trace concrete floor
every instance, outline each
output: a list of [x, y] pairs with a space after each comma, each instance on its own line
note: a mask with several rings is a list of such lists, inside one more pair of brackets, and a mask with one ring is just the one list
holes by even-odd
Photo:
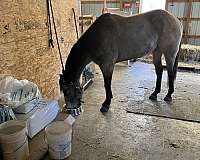
[[[178, 159], [183, 160], [195, 160], [200, 159], [200, 124], [175, 120], [132, 114], [126, 112], [126, 106], [127, 108], [129, 98], [133, 96], [137, 96], [141, 98], [142, 89], [139, 83], [144, 79], [149, 80], [149, 83], [154, 84], [155, 74], [152, 65], [136, 62], [130, 67], [121, 66], [117, 65], [114, 73], [112, 86], [114, 97], [110, 111], [104, 115], [99, 112], [100, 106], [104, 99], [104, 89], [102, 76], [100, 72], [95, 77], [95, 82], [84, 94], [84, 99], [85, 103], [83, 105], [84, 113], [78, 117], [73, 129], [73, 139], [72, 154], [68, 160], [105, 160], [110, 159], [125, 160], [135, 160], [133, 159], [142, 160], [173, 160]], [[177, 81], [182, 80], [182, 77], [193, 79], [188, 83], [200, 87], [200, 76], [192, 73], [179, 73]], [[163, 83], [166, 83], [166, 76], [164, 76]], [[197, 93], [196, 98], [199, 99], [200, 95]], [[188, 99], [187, 95], [185, 95], [185, 99]]]
[[[153, 90], [155, 78], [155, 74], [153, 66], [150, 64], [145, 64], [140, 62], [136, 62], [129, 67], [121, 65], [116, 65], [114, 74], [112, 86], [114, 98], [110, 109], [108, 113], [102, 114], [99, 110], [105, 95], [102, 76], [98, 69], [95, 77], [95, 81], [89, 89], [84, 94], [83, 100], [86, 102], [83, 105], [84, 111], [77, 119], [73, 128], [72, 153], [68, 160], [200, 160], [200, 124], [165, 118], [132, 114], [126, 112], [129, 100], [135, 98], [144, 99], [144, 96], [150, 96], [143, 93], [145, 89], [150, 91]], [[179, 73], [178, 76], [177, 82], [187, 81], [188, 85], [185, 90], [189, 92], [194, 92], [195, 97], [193, 97], [200, 106], [200, 94], [199, 90], [200, 86], [200, 75], [192, 73]], [[187, 93], [181, 95], [187, 102], [188, 98]], [[165, 94], [161, 94], [158, 98], [162, 100]], [[163, 80], [163, 84], [166, 83], [166, 72]], [[166, 84], [163, 89], [166, 93]], [[175, 90], [180, 90], [183, 88], [179, 87]], [[175, 92], [174, 97], [179, 97]], [[184, 103], [181, 105], [188, 105], [188, 103]]]

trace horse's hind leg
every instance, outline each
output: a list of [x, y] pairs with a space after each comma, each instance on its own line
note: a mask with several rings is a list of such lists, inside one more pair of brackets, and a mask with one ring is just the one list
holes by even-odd
[[[176, 76], [177, 69], [178, 63], [178, 57], [177, 55], [178, 51], [176, 48], [175, 50], [170, 52], [167, 54], [164, 53], [167, 67], [168, 79], [168, 88], [169, 86], [168, 92], [164, 99], [166, 101], [172, 101], [172, 99], [171, 95], [173, 94], [174, 90], [174, 83]], [[172, 54], [169, 54], [170, 53]]]
[[107, 112], [109, 109], [110, 103], [111, 105], [111, 100], [113, 97], [111, 87], [112, 76], [114, 67], [114, 64], [104, 64], [100, 66], [100, 68], [102, 72], [104, 80], [104, 85], [106, 93], [106, 98], [102, 105], [101, 109], [99, 110], [102, 112]]
[[154, 91], [150, 96], [149, 99], [154, 100], [158, 99], [157, 98], [157, 94], [160, 93], [161, 87], [162, 76], [163, 70], [162, 62], [161, 58], [162, 56], [162, 52], [160, 52], [157, 48], [153, 53], [153, 64], [154, 64], [157, 77], [156, 83], [156, 87]]

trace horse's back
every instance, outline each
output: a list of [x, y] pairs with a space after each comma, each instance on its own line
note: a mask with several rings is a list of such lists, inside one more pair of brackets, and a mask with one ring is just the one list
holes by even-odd
[[178, 42], [182, 35], [183, 29], [181, 22], [174, 16], [168, 12], [163, 10], [156, 10], [149, 12], [143, 15], [150, 21], [152, 25], [158, 33], [161, 41], [162, 40], [164, 41], [168, 40], [169, 42], [175, 40], [175, 38]]
[[158, 47], [163, 50], [166, 48], [172, 47], [172, 45], [177, 46], [180, 42], [182, 34], [182, 27], [179, 20], [168, 12], [163, 10], [155, 10], [149, 12], [129, 17], [123, 17], [118, 15], [110, 14], [105, 14], [99, 17], [92, 25], [81, 38], [84, 44], [87, 53], [94, 51], [96, 53], [92, 53], [91, 57], [94, 62], [100, 63], [103, 61], [116, 60], [117, 62], [125, 60], [130, 59], [141, 57], [148, 53], [152, 52]]
[[168, 52], [169, 47], [173, 50], [178, 50], [179, 45], [181, 40], [183, 29], [182, 25], [178, 19], [174, 16], [168, 12], [163, 10], [153, 10], [153, 11], [126, 18], [113, 15], [113, 18], [118, 27], [119, 37], [118, 36], [119, 55], [119, 61], [128, 59], [133, 58], [137, 58], [152, 52], [158, 47], [162, 52]]

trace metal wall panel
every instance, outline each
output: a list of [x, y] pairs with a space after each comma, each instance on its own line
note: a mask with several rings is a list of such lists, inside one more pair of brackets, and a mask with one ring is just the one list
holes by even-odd
[[[192, 21], [190, 25], [190, 32], [189, 30], [190, 35], [200, 35], [200, 20], [192, 20]], [[194, 18], [199, 18], [200, 16], [200, 2], [193, 2], [192, 7], [192, 13], [191, 17]], [[199, 41], [200, 41], [198, 37], [198, 39], [196, 38], [193, 43], [197, 45], [200, 45]]]
[[198, 38], [190, 38], [188, 42], [190, 44], [200, 46], [200, 39]]
[[[98, 17], [102, 14], [102, 10], [104, 6], [104, 5], [103, 1], [83, 1], [82, 4], [82, 9], [83, 15], [93, 15], [97, 17]], [[130, 8], [123, 8], [121, 12], [123, 11], [124, 12], [130, 13], [131, 10], [133, 15], [138, 13], [138, 9], [135, 4], [135, 2], [132, 7], [133, 8], [128, 9]], [[119, 8], [120, 10], [120, 2], [118, 1], [114, 2], [107, 2], [107, 7], [110, 8]]]
[[192, 5], [192, 17], [200, 17], [200, 2], [193, 2]]
[[192, 22], [191, 20], [190, 29], [190, 33], [189, 31], [190, 35], [200, 35], [200, 21], [193, 20]]
[[[184, 27], [184, 32], [185, 30], [187, 34], [186, 34], [184, 39], [188, 39], [188, 43], [191, 44], [196, 45], [200, 45], [200, 37], [199, 39], [200, 31], [200, 19], [197, 18], [200, 18], [200, 2], [192, 2], [192, 6], [191, 15], [190, 17], [187, 16], [191, 14], [188, 14], [188, 1], [185, 0], [185, 2], [181, 1], [180, 2], [176, 2], [172, 3], [173, 2], [168, 2], [167, 8], [168, 6], [168, 11], [173, 14], [179, 18], [182, 18], [181, 21]], [[187, 24], [189, 26], [188, 33], [187, 30]], [[186, 21], [189, 20], [188, 22]]]
[[[103, 1], [101, 2], [96, 3], [92, 2], [82, 3], [82, 11], [83, 15], [96, 15], [94, 16], [98, 17], [102, 14], [102, 10], [104, 6]], [[109, 8], [120, 8], [120, 3], [116, 2], [118, 3], [109, 3], [108, 1], [107, 6]]]
[[116, 2], [118, 3], [107, 3], [107, 7], [110, 8], [120, 8], [120, 3]]
[[168, 6], [168, 11], [178, 17], [183, 17], [184, 15], [184, 13], [185, 3], [169, 3]]

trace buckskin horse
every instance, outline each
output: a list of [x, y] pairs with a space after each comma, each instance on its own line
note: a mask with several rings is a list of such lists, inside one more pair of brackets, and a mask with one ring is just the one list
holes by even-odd
[[163, 69], [161, 58], [164, 55], [166, 62], [168, 77], [168, 92], [163, 100], [168, 101], [172, 101], [172, 94], [174, 91], [174, 81], [176, 77], [178, 62], [179, 48], [181, 41], [183, 30], [183, 28], [179, 20], [174, 16], [168, 12], [163, 10], [154, 10], [149, 12], [129, 17], [124, 17], [117, 15], [107, 13], [100, 16], [80, 38], [74, 45], [71, 50], [66, 62], [65, 69], [60, 77], [60, 87], [63, 91], [66, 103], [69, 107], [74, 108], [80, 106], [82, 95], [82, 88], [79, 81], [81, 73], [86, 65], [92, 61], [100, 67], [103, 75], [106, 94], [106, 98], [100, 110], [102, 112], [107, 112], [111, 103], [112, 96], [111, 84], [114, 65], [119, 62], [131, 59], [135, 59], [143, 56], [152, 53], [153, 57], [153, 64], [154, 64], [157, 77], [155, 91], [148, 97], [152, 100], [157, 100], [157, 95], [161, 89], [161, 84]]

